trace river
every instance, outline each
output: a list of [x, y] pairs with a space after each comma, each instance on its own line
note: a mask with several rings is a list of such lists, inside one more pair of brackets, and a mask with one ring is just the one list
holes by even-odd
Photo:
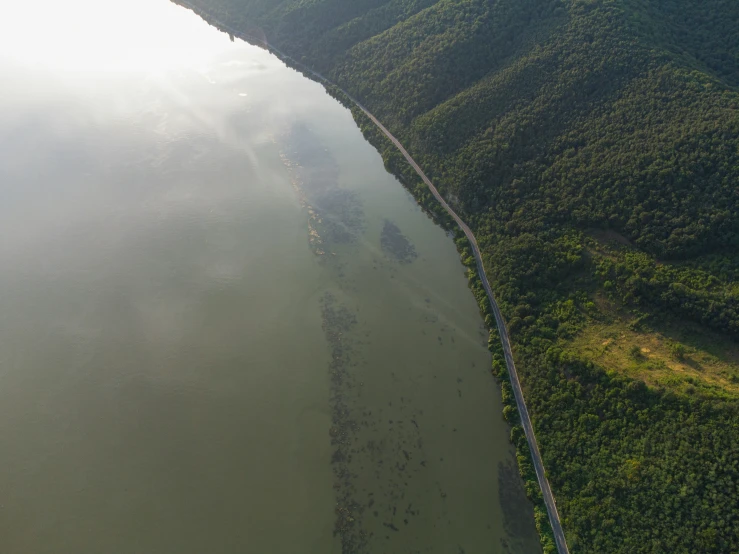
[[322, 89], [262, 49], [223, 35], [187, 10], [162, 0], [74, 0], [3, 3], [0, 38], [0, 552], [7, 554], [224, 553], [287, 554], [540, 553], [531, 504], [525, 498], [486, 347], [487, 336], [451, 238], [419, 209], [360, 133], [349, 112]]

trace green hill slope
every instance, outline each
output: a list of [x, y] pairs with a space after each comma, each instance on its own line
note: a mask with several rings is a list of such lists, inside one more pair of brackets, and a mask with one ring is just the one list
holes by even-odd
[[[362, 101], [403, 143], [475, 232], [515, 345], [517, 360], [544, 458], [572, 552], [739, 552], [739, 173], [739, 2], [732, 0], [191, 0], [207, 17], [246, 31], [258, 30], [287, 53], [318, 70]], [[402, 173], [403, 165], [392, 148], [377, 141], [389, 168]], [[427, 195], [420, 183], [405, 181], [421, 200]]]

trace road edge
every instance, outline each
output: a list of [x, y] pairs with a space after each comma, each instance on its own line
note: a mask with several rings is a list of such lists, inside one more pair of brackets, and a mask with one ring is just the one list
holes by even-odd
[[[426, 185], [436, 199], [462, 230], [470, 243], [480, 279], [484, 287], [495, 318], [504, 353], [505, 360], [521, 421], [530, 451], [535, 470], [554, 536], [558, 554], [569, 554], [569, 552], [553, 494], [548, 481], [513, 358], [507, 327], [488, 280], [479, 247], [472, 231], [448, 204], [430, 180], [402, 145], [376, 117], [356, 99], [325, 77], [280, 50], [265, 40], [243, 33], [220, 21], [210, 18], [206, 21], [215, 23], [219, 27], [233, 36], [241, 38], [251, 44], [258, 43], [282, 59], [288, 60], [293, 64], [302, 68], [320, 82], [330, 86], [341, 92], [345, 97], [357, 106], [396, 147]], [[172, 0], [176, 3], [203, 17], [200, 9], [185, 0]]]

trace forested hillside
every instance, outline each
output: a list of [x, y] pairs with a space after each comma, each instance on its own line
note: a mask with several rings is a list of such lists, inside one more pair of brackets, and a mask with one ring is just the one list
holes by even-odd
[[[287, 53], [319, 71], [364, 103], [404, 144], [477, 235], [494, 289], [509, 324], [517, 361], [546, 466], [572, 552], [686, 553], [739, 551], [739, 1], [728, 0], [190, 0], [207, 19], [264, 36]], [[401, 175], [420, 201], [431, 207], [429, 195], [390, 144], [373, 136], [390, 169]], [[505, 373], [496, 354], [494, 366], [504, 381]]]

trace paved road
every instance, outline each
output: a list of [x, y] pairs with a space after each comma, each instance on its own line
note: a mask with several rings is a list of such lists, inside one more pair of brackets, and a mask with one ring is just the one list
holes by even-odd
[[475, 236], [469, 228], [447, 203], [426, 175], [396, 138], [365, 108], [358, 101], [352, 99], [383, 133], [392, 141], [428, 187], [434, 196], [461, 228], [471, 244], [479, 275], [486, 291], [494, 314], [501, 339], [505, 358], [522, 424], [531, 453], [538, 481], [541, 488], [559, 554], [569, 554], [568, 549], [552, 492], [545, 473], [543, 464], [513, 359], [507, 328], [487, 278], [479, 248]]
[[[513, 358], [507, 328], [487, 278], [480, 250], [475, 237], [471, 230], [447, 203], [430, 180], [402, 145], [375, 116], [371, 113], [358, 101], [323, 76], [299, 62], [264, 40], [241, 32], [219, 21], [211, 20], [218, 26], [232, 34], [250, 42], [258, 42], [281, 57], [304, 69], [322, 82], [335, 87], [360, 108], [365, 114], [399, 150], [421, 178], [438, 201], [461, 228], [471, 245], [476, 262], [478, 273], [486, 291], [495, 317], [514, 394], [521, 421], [532, 456], [533, 463], [546, 507], [559, 554], [570, 554], [568, 549], [553, 495], [545, 473], [543, 464]], [[197, 13], [202, 13], [199, 9], [184, 0], [174, 0], [192, 9]]]

